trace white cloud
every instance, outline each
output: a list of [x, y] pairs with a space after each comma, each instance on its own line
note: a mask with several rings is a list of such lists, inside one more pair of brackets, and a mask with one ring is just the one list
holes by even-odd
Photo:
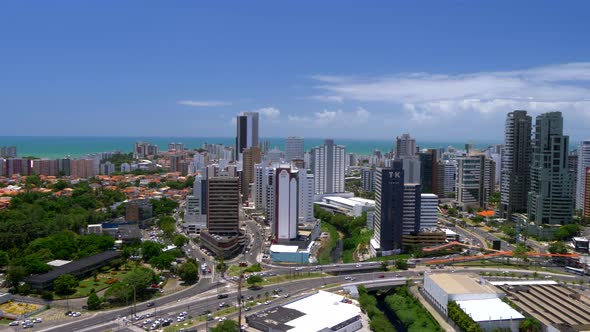
[[310, 116], [292, 115], [288, 115], [288, 119], [291, 123], [317, 127], [328, 127], [335, 128], [348, 127], [366, 123], [371, 115], [369, 111], [359, 107], [356, 111], [350, 111], [350, 112], [339, 110], [332, 111], [328, 110], [323, 110], [319, 112], [315, 112]]
[[221, 101], [214, 101], [210, 100], [208, 101], [186, 100], [179, 100], [181, 101], [177, 101], [177, 104], [194, 107], [213, 107], [228, 106], [233, 104], [231, 102]]
[[325, 93], [311, 98], [328, 100], [334, 96], [347, 100], [393, 104], [397, 105], [408, 115], [410, 120], [416, 123], [423, 123], [450, 119], [460, 116], [479, 114], [479, 119], [485, 119], [497, 113], [504, 114], [515, 109], [525, 109], [534, 114], [556, 110], [575, 115], [582, 120], [590, 121], [590, 62], [546, 66], [514, 71], [483, 72], [451, 75], [423, 73], [413, 73], [371, 77], [333, 76], [316, 76], [312, 77], [320, 84], [315, 87]]
[[280, 110], [276, 108], [272, 107], [264, 107], [266, 108], [261, 108], [254, 111], [260, 113], [263, 117], [267, 119], [274, 120], [278, 119], [280, 115]]

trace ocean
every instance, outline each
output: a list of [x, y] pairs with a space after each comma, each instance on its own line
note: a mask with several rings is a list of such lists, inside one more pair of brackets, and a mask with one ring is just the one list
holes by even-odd
[[[81, 157], [88, 154], [119, 150], [123, 152], [131, 152], [136, 141], [144, 141], [158, 145], [160, 150], [166, 151], [170, 142], [184, 143], [185, 147], [189, 149], [200, 148], [205, 143], [212, 143], [228, 145], [235, 145], [235, 138], [229, 137], [100, 137], [82, 136], [78, 137], [72, 136], [0, 136], [0, 146], [17, 146], [18, 157], [30, 156], [53, 159], [68, 156], [75, 158]], [[370, 154], [377, 149], [384, 153], [394, 148], [394, 138], [390, 140], [384, 140], [334, 139], [336, 144], [345, 145], [347, 153]], [[420, 148], [435, 148], [452, 146], [462, 149], [467, 142], [429, 141], [421, 141], [417, 138], [417, 143]], [[284, 138], [260, 138], [261, 142], [268, 140], [271, 148], [276, 147], [284, 151]], [[305, 138], [305, 149], [308, 150], [323, 143], [324, 139], [316, 138]], [[485, 141], [487, 142], [473, 142], [474, 148], [481, 149], [500, 142]]]

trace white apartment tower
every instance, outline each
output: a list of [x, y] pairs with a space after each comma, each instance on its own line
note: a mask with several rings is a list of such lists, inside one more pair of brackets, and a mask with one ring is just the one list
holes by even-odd
[[421, 194], [420, 221], [420, 229], [430, 229], [428, 230], [436, 229], [438, 220], [438, 196], [434, 194], [426, 193]]
[[298, 200], [299, 196], [298, 191], [298, 171], [283, 165], [275, 170], [275, 177], [276, 181], [275, 186], [275, 211], [273, 223], [274, 235], [276, 240], [292, 240], [297, 238], [298, 212]]
[[308, 222], [315, 220], [314, 215], [313, 207], [314, 199], [314, 176], [311, 174], [306, 174], [304, 170], [300, 170], [299, 173], [299, 221]]
[[206, 228], [207, 224], [206, 206], [207, 208], [206, 199], [207, 195], [206, 190], [206, 181], [199, 173], [195, 178], [192, 195], [188, 195], [186, 199], [186, 207], [183, 227], [187, 233], [194, 233], [199, 234], [201, 229]]
[[323, 145], [312, 149], [312, 168], [315, 179], [314, 186], [314, 190], [315, 194], [324, 194], [344, 192], [345, 164], [345, 147], [340, 145], [335, 145], [333, 140], [327, 139]]

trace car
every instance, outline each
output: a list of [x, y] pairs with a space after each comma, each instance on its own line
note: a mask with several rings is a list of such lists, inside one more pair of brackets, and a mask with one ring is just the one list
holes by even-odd
[[150, 302], [148, 303], [147, 304], [148, 309], [149, 308], [155, 306], [155, 303], [154, 302]]
[[81, 313], [79, 312], [75, 312], [71, 315], [74, 317], [78, 317], [81, 316]]
[[350, 279], [350, 281], [354, 281], [357, 279], [354, 277], [350, 277], [349, 281]]
[[248, 311], [252, 310], [251, 309], [251, 307], [247, 307], [243, 310]]
[[381, 274], [383, 275], [378, 275], [378, 278], [385, 278], [385, 275]]
[[219, 305], [220, 309], [221, 308], [225, 306], [225, 302], [221, 302]]
[[344, 278], [345, 280], [349, 280], [352, 278], [349, 276], [345, 276]]
[[288, 293], [284, 295], [284, 298], [286, 298], [290, 297], [290, 293], [289, 295]]
[[228, 297], [228, 294], [218, 294], [217, 298], [219, 299], [223, 299]]
[[34, 326], [34, 324], [30, 323], [26, 323], [28, 324], [23, 324], [22, 326], [24, 329], [29, 328], [33, 328]]
[[272, 302], [268, 301], [265, 301], [264, 304], [266, 305], [268, 305]]
[[294, 269], [296, 270], [294, 271], [300, 271], [304, 268], [300, 267], [298, 267]]
[[355, 265], [358, 269], [358, 267], [362, 267], [362, 264], [358, 263]]
[[33, 323], [42, 323], [42, 318], [34, 318]]
[[19, 326], [19, 321], [16, 320], [11, 322], [7, 325], [12, 326]]

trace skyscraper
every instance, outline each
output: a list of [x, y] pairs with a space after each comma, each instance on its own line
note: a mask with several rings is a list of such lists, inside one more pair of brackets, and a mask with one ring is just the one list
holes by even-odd
[[419, 153], [420, 167], [420, 183], [422, 187], [422, 193], [432, 193], [433, 191], [434, 182], [437, 180], [436, 168], [437, 158], [437, 150], [433, 149], [429, 149], [424, 152]]
[[250, 184], [254, 183], [255, 177], [255, 165], [261, 163], [261, 153], [260, 148], [256, 146], [252, 146], [247, 148], [243, 150], [243, 155], [241, 191], [243, 201], [247, 201], [250, 193]]
[[401, 136], [396, 137], [396, 145], [395, 158], [396, 160], [405, 157], [414, 157], [416, 153], [416, 140], [406, 133]]
[[185, 211], [183, 227], [186, 229], [188, 233], [198, 233], [207, 226], [207, 185], [207, 180], [203, 178], [199, 173], [195, 176], [192, 195], [188, 195], [186, 199], [186, 211]]
[[299, 217], [299, 221], [308, 222], [315, 220], [314, 215], [313, 207], [314, 203], [314, 176], [311, 174], [306, 174], [305, 170], [299, 169], [299, 208], [298, 213]]
[[396, 250], [401, 250], [401, 243], [403, 231], [404, 172], [401, 162], [395, 161], [392, 168], [387, 169], [383, 168], [377, 168], [375, 175], [375, 202], [374, 225], [374, 235], [370, 242], [371, 252], [373, 256], [383, 256], [391, 254]]
[[577, 176], [575, 188], [576, 188], [576, 210], [582, 210], [583, 215], [589, 214], [590, 211], [586, 211], [585, 205], [586, 199], [586, 180], [587, 174], [586, 170], [590, 165], [590, 140], [584, 140], [579, 143], [577, 151]]
[[298, 171], [282, 165], [282, 166], [275, 169], [275, 176], [276, 182], [274, 187], [275, 193], [275, 219], [272, 224], [273, 234], [276, 240], [291, 240], [297, 238], [297, 234], [299, 198]]
[[17, 156], [17, 147], [15, 146], [2, 146], [4, 147], [0, 147], [0, 157], [9, 158], [16, 158]]
[[375, 190], [375, 169], [370, 167], [364, 167], [360, 169], [361, 181], [362, 190], [365, 192], [374, 192]]
[[237, 116], [237, 120], [236, 151], [235, 149], [236, 156], [236, 160], [238, 160], [240, 155], [244, 149], [255, 146], [258, 147], [259, 145], [259, 112], [244, 112], [243, 114]]
[[537, 116], [534, 137], [532, 143], [533, 148], [531, 174], [531, 190], [528, 196], [528, 219], [538, 224], [568, 224], [572, 222], [573, 204], [573, 175], [568, 169], [567, 160], [569, 144], [569, 136], [563, 136], [563, 118], [561, 112], [549, 112]]
[[457, 201], [466, 207], [482, 208], [486, 207], [490, 196], [494, 191], [495, 164], [493, 160], [485, 158], [485, 155], [476, 155], [457, 159], [456, 196]]
[[225, 176], [210, 177], [207, 181], [207, 228], [209, 233], [228, 236], [237, 236], [239, 233], [239, 208], [240, 200], [238, 186], [239, 188], [239, 180], [237, 177]]
[[288, 163], [295, 159], [304, 159], [304, 139], [301, 137], [288, 137], [285, 141], [285, 159]]
[[345, 164], [345, 147], [340, 145], [335, 145], [333, 140], [329, 139], [326, 139], [324, 145], [312, 149], [312, 160], [313, 168], [312, 168], [315, 180], [314, 185], [315, 186], [314, 190], [316, 194], [336, 193], [344, 192]]
[[505, 143], [503, 149], [501, 168], [501, 194], [500, 215], [504, 218], [510, 218], [513, 212], [525, 212], [527, 208], [528, 194], [530, 187], [530, 172], [532, 148], [531, 147], [531, 134], [532, 118], [528, 115], [526, 111], [514, 111], [507, 114], [505, 125]]

